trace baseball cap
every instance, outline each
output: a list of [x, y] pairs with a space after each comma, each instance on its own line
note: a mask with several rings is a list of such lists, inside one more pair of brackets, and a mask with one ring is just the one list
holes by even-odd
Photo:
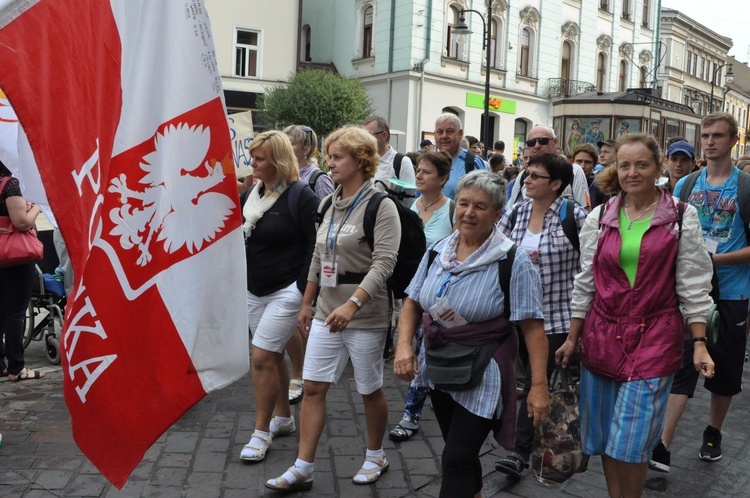
[[682, 152], [692, 159], [695, 159], [695, 150], [692, 145], [685, 141], [681, 141], [671, 144], [668, 148], [667, 157], [669, 157], [673, 155], [678, 152]]
[[424, 140], [420, 142], [420, 147], [424, 147], [430, 145], [434, 145], [434, 144], [431, 140], [427, 139]]
[[610, 139], [606, 140], [597, 142], [597, 146], [600, 148], [604, 145], [615, 147], [617, 141]]

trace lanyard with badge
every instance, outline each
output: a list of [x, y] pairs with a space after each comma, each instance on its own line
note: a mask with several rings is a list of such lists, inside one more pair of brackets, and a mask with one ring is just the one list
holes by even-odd
[[713, 254], [717, 253], [719, 241], [709, 236], [713, 227], [715, 216], [722, 198], [729, 182], [729, 180], [727, 180], [713, 205], [709, 201], [709, 195], [707, 177], [705, 170], [703, 174], [704, 186], [704, 206], [708, 208], [709, 212], [709, 226], [707, 231], [704, 236], [704, 240], [705, 246], [709, 253]]
[[334, 235], [333, 231], [335, 216], [335, 207], [331, 210], [332, 214], [330, 219], [329, 228], [326, 239], [326, 248], [325, 252], [321, 257], [321, 270], [320, 283], [321, 287], [337, 287], [338, 265], [338, 257], [336, 254], [336, 244], [341, 230], [351, 214], [361, 201], [366, 189], [363, 189], [347, 212]]
[[429, 312], [433, 319], [440, 325], [446, 328], [450, 328], [464, 325], [468, 322], [457, 311], [453, 309], [445, 298], [450, 282], [452, 275], [448, 270], [437, 292], [437, 302], [429, 308]]

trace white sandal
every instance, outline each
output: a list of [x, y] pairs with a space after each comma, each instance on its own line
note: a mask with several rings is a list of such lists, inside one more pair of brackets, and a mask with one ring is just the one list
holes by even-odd
[[[375, 464], [377, 467], [368, 470], [362, 467], [353, 478], [353, 482], [356, 484], [370, 484], [378, 480], [380, 476], [389, 470], [389, 464], [384, 454], [383, 459], [367, 456], [365, 460]], [[356, 480], [358, 476], [364, 476], [365, 480], [361, 481]]]
[[288, 394], [289, 398], [289, 403], [294, 404], [298, 403], [301, 399], [303, 395], [304, 391], [304, 380], [300, 379], [291, 379], [289, 384], [297, 386], [297, 389], [290, 389]]
[[289, 492], [294, 491], [306, 491], [311, 489], [313, 484], [313, 478], [312, 474], [306, 477], [301, 474], [293, 465], [287, 470], [296, 477], [296, 481], [291, 484], [282, 476], [269, 480], [264, 484], [266, 488], [273, 490]]
[[[253, 462], [257, 462], [261, 461], [265, 458], [267, 450], [270, 448], [272, 442], [273, 436], [269, 435], [267, 438], [255, 431], [251, 436], [250, 442], [249, 442], [244, 446], [240, 456], [242, 460]], [[257, 438], [264, 442], [260, 446], [252, 445], [251, 442], [253, 438]], [[251, 450], [255, 453], [246, 453], [245, 449]]]

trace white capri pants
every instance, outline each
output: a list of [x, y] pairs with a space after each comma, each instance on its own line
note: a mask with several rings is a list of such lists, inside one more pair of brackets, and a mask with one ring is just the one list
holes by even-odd
[[296, 327], [298, 314], [300, 310], [302, 296], [295, 282], [285, 288], [263, 297], [259, 297], [247, 291], [248, 322], [252, 337], [252, 346], [268, 351], [279, 353], [283, 352]]
[[363, 395], [369, 395], [383, 386], [383, 370], [384, 366], [383, 351], [385, 344], [387, 328], [373, 329], [357, 329], [347, 328], [343, 332], [331, 333], [322, 320], [313, 318], [306, 349], [303, 372], [303, 379], [336, 384], [341, 377], [348, 361], [351, 357], [357, 391]]

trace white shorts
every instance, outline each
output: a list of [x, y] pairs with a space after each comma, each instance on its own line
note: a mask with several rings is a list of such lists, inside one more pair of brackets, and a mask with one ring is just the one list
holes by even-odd
[[387, 328], [373, 329], [346, 329], [342, 332], [330, 334], [329, 329], [320, 319], [314, 319], [311, 326], [305, 356], [303, 372], [303, 378], [307, 380], [330, 383], [337, 383], [341, 377], [350, 357], [352, 362], [357, 391], [363, 395], [371, 394], [383, 386], [383, 370], [384, 364], [383, 353], [386, 337]]
[[302, 295], [294, 282], [285, 288], [263, 297], [259, 297], [247, 291], [248, 322], [252, 338], [252, 345], [264, 350], [279, 353], [283, 352], [296, 327], [298, 314], [301, 306]]

